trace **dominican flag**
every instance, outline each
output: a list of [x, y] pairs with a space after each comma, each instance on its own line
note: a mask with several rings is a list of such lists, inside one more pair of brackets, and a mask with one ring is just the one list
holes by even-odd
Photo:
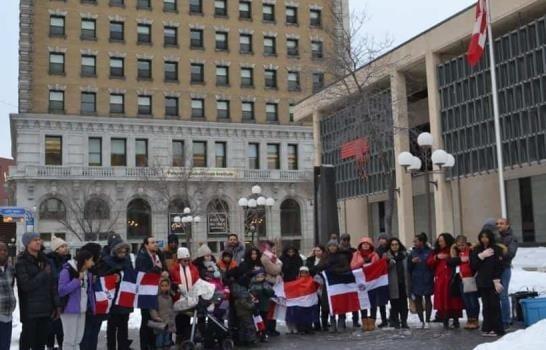
[[488, 17], [486, 3], [487, 0], [478, 0], [476, 7], [476, 14], [475, 19], [474, 26], [471, 39], [468, 49], [467, 54], [467, 59], [470, 65], [473, 66], [477, 64], [480, 60], [482, 56], [484, 51], [487, 38], [487, 25]]
[[265, 331], [266, 327], [265, 328], [265, 323], [263, 319], [259, 313], [255, 313], [253, 316], [253, 319], [255, 327], [257, 332], [261, 332]]
[[388, 265], [386, 259], [380, 259], [379, 261], [344, 274], [335, 274], [326, 271], [322, 273], [325, 283], [329, 300], [330, 312], [332, 315], [343, 314], [369, 308], [373, 305], [371, 301], [374, 301], [374, 306], [385, 304], [376, 300], [388, 300]]
[[96, 280], [94, 284], [95, 298], [95, 315], [101, 315], [108, 314], [114, 298], [116, 289], [116, 283], [117, 275], [107, 275], [100, 278]]
[[137, 276], [136, 285], [137, 286], [134, 307], [144, 309], [157, 309], [158, 305], [157, 299], [159, 283], [160, 279], [160, 274], [154, 273], [149, 273], [139, 272]]
[[116, 301], [116, 305], [127, 308], [133, 308], [135, 303], [137, 290], [136, 278], [136, 274], [133, 272], [123, 272], [119, 289], [118, 295]]
[[304, 307], [309, 307], [318, 304], [318, 297], [317, 295], [318, 283], [314, 281], [312, 277], [298, 278], [297, 280], [285, 283], [281, 281], [273, 287], [276, 296], [286, 300], [286, 306], [289, 307], [295, 306]]

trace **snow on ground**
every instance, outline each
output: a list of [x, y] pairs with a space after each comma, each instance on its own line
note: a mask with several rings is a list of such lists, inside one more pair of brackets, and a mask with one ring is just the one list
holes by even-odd
[[546, 268], [546, 247], [539, 247], [535, 248], [519, 248], [516, 256], [513, 261], [513, 266], [516, 268]]
[[546, 342], [545, 338], [546, 328], [546, 320], [542, 320], [528, 328], [517, 331], [506, 335], [497, 341], [490, 343], [485, 343], [477, 346], [474, 350], [520, 350], [543, 349]]

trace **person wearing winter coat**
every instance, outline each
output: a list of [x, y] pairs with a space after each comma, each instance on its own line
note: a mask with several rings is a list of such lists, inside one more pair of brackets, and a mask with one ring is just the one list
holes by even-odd
[[238, 345], [247, 346], [253, 346], [257, 343], [256, 328], [254, 324], [253, 316], [255, 311], [255, 307], [258, 301], [245, 287], [235, 282], [232, 287], [231, 293], [233, 297], [235, 313], [237, 316], [235, 320], [236, 322], [236, 327], [237, 332], [236, 337], [238, 340]]
[[[324, 330], [325, 332], [328, 328], [328, 307], [324, 308], [324, 304], [322, 298], [323, 292], [322, 294], [323, 288], [322, 287], [324, 283], [321, 276], [319, 276], [319, 271], [321, 267], [326, 261], [326, 255], [327, 255], [325, 246], [321, 245], [316, 245], [313, 249], [311, 256], [308, 257], [305, 262], [305, 266], [309, 269], [310, 273], [320, 285], [318, 296], [319, 296], [318, 313], [320, 316], [314, 324], [314, 330], [319, 331]], [[329, 303], [326, 297], [325, 304]]]
[[165, 263], [165, 267], [166, 271], [170, 271], [171, 267], [177, 262], [176, 256], [179, 245], [179, 239], [177, 235], [175, 234], [169, 234], [167, 238], [167, 245], [162, 252]]
[[9, 262], [8, 257], [9, 257], [7, 244], [0, 242], [0, 350], [10, 350], [12, 331], [12, 316], [16, 306], [16, 300], [14, 292], [15, 274], [15, 269]]
[[434, 270], [434, 307], [437, 311], [437, 314], [442, 321], [445, 329], [449, 329], [449, 320], [453, 318], [453, 328], [459, 328], [459, 319], [462, 315], [463, 304], [461, 297], [450, 295], [450, 282], [455, 270], [448, 265], [448, 260], [450, 257], [450, 247], [454, 244], [454, 239], [452, 235], [448, 233], [441, 233], [438, 237], [435, 243], [434, 251], [429, 256], [427, 260], [428, 266]]
[[476, 285], [475, 285], [474, 272], [470, 264], [470, 258], [472, 247], [467, 241], [467, 239], [463, 234], [456, 237], [455, 243], [451, 248], [451, 257], [448, 262], [451, 267], [455, 268], [460, 278], [461, 284], [461, 294], [466, 312], [467, 316], [467, 323], [464, 328], [470, 330], [479, 329], [479, 315], [480, 309], [479, 300], [479, 296]]
[[206, 263], [212, 262], [216, 265], [216, 260], [212, 254], [212, 250], [209, 248], [207, 244], [201, 244], [197, 250], [195, 259], [193, 260], [192, 264], [198, 269], [200, 277], [203, 279], [207, 271]]
[[230, 271], [234, 270], [238, 267], [237, 263], [233, 259], [233, 257], [231, 253], [227, 251], [223, 251], [225, 252], [222, 252], [221, 257], [217, 263], [217, 265], [219, 269], [222, 276], [223, 282], [227, 281], [227, 276]]
[[391, 238], [388, 243], [389, 249], [385, 255], [389, 262], [388, 278], [389, 282], [389, 293], [391, 306], [390, 321], [391, 326], [397, 329], [402, 328], [409, 329], [407, 322], [408, 314], [408, 297], [411, 287], [407, 264], [408, 263], [406, 248], [398, 238]]
[[[51, 239], [50, 246], [51, 252], [47, 254], [49, 260], [52, 268], [52, 272], [56, 283], [58, 283], [59, 275], [65, 263], [71, 259], [68, 243], [60, 238], [53, 235]], [[64, 337], [61, 319], [60, 318], [52, 321], [48, 337], [47, 346], [48, 349], [54, 349], [56, 340], [60, 349], [62, 346]]]
[[[250, 284], [249, 293], [257, 300], [256, 306], [259, 313], [262, 318], [262, 320], [266, 320], [270, 302], [272, 297], [274, 296], [274, 292], [272, 286], [266, 281], [265, 277], [265, 272], [262, 268], [255, 270], [252, 278]], [[259, 335], [260, 337], [260, 341], [265, 342], [267, 339], [265, 332]]]
[[508, 293], [511, 276], [511, 265], [512, 261], [516, 255], [518, 247], [518, 242], [513, 234], [510, 222], [507, 218], [500, 218], [496, 220], [496, 226], [498, 230], [500, 238], [497, 242], [502, 244], [506, 247], [505, 254], [503, 258], [504, 268], [501, 278], [501, 282], [504, 288], [500, 294], [502, 319], [504, 328], [507, 329], [511, 326], [511, 316], [510, 318], [511, 311], [509, 297]]
[[243, 260], [245, 256], [245, 246], [241, 241], [240, 243], [238, 235], [234, 233], [230, 233], [228, 236], [228, 240], [225, 247], [224, 251], [227, 251], [231, 253], [233, 257], [233, 259], [239, 266]]
[[[347, 233], [343, 233], [345, 234], [341, 234], [340, 238], [339, 247], [339, 251], [345, 254], [350, 264], [356, 250], [358, 250], [356, 248], [352, 247], [351, 242], [351, 236]], [[359, 328], [360, 326], [359, 322], [358, 321], [359, 316], [359, 312], [353, 312], [352, 315], [353, 328]]]
[[414, 246], [408, 257], [408, 272], [410, 276], [411, 296], [414, 300], [417, 314], [421, 323], [422, 328], [430, 327], [432, 308], [431, 296], [434, 288], [434, 275], [433, 271], [427, 263], [428, 258], [432, 251], [427, 242], [429, 237], [424, 233], [420, 233], [414, 237]]
[[303, 265], [303, 261], [299, 254], [299, 252], [296, 248], [292, 246], [288, 246], [288, 247], [284, 249], [283, 253], [280, 258], [282, 262], [282, 274], [284, 282], [288, 282], [293, 281], [297, 279], [299, 275], [299, 270]]
[[244, 287], [248, 288], [252, 277], [255, 270], [263, 267], [261, 260], [261, 256], [262, 254], [258, 248], [254, 247], [249, 247], [246, 251], [244, 259], [239, 265], [234, 273], [237, 275], [238, 283]]
[[479, 244], [473, 250], [470, 256], [470, 263], [473, 270], [476, 271], [476, 282], [483, 306], [483, 312], [482, 335], [487, 336], [501, 336], [505, 334], [501, 314], [501, 307], [500, 296], [504, 287], [501, 281], [501, 277], [505, 267], [504, 259], [506, 252], [501, 246], [497, 245], [493, 232], [486, 230], [482, 230], [478, 237]]
[[[388, 241], [390, 238], [390, 236], [384, 233], [382, 233], [378, 235], [376, 245], [376, 251], [380, 258], [382, 258], [388, 249]], [[377, 326], [380, 328], [386, 327], [388, 325], [387, 316], [387, 310], [386, 305], [380, 305], [379, 308], [380, 313], [381, 317], [381, 323]]]
[[[107, 250], [111, 254], [103, 258], [105, 272], [104, 275], [116, 274], [117, 278], [115, 294], [113, 300], [116, 300], [120, 292], [120, 288], [122, 280], [122, 276], [127, 275], [131, 276], [136, 274], [130, 258], [130, 247], [128, 243], [122, 240], [120, 236], [116, 234], [110, 241], [110, 245]], [[110, 309], [107, 322], [107, 350], [128, 350], [132, 342], [128, 337], [128, 323], [130, 315], [134, 309], [117, 305], [114, 303]]]
[[[266, 240], [260, 242], [259, 247], [261, 254], [260, 260], [263, 267], [266, 273], [266, 280], [273, 285], [276, 283], [277, 278], [282, 272], [282, 262], [277, 256], [274, 251], [276, 245], [270, 241]], [[273, 336], [277, 336], [281, 334], [276, 330], [276, 320], [269, 319], [263, 321], [266, 323], [266, 327], [268, 335]], [[270, 309], [273, 309], [275, 306], [272, 301], [270, 304]]]
[[59, 318], [60, 310], [60, 301], [58, 295], [57, 286], [50, 262], [46, 256], [42, 251], [42, 241], [39, 234], [34, 232], [28, 232], [23, 234], [21, 240], [25, 248], [23, 252], [18, 255], [15, 267], [19, 299], [20, 319], [22, 323], [22, 329], [20, 347], [21, 350], [37, 349], [43, 349], [46, 344], [51, 321]]
[[168, 350], [174, 344], [172, 340], [172, 334], [176, 331], [175, 326], [175, 315], [173, 307], [173, 301], [171, 293], [171, 286], [169, 278], [162, 277], [159, 284], [159, 290], [157, 298], [158, 300], [156, 309], [151, 309], [150, 314], [151, 320], [157, 325], [162, 327], [154, 327], [154, 349], [163, 349]]
[[60, 273], [58, 285], [58, 292], [63, 305], [61, 316], [62, 326], [64, 334], [63, 349], [68, 350], [80, 350], [80, 343], [83, 338], [85, 327], [86, 313], [89, 308], [94, 309], [95, 304], [92, 273], [88, 271], [94, 266], [93, 254], [85, 250], [80, 250], [74, 259], [69, 260], [64, 266]]

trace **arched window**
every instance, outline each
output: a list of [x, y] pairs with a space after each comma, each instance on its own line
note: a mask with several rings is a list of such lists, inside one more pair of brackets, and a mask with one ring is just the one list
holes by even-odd
[[281, 204], [281, 236], [301, 236], [301, 212], [299, 204], [295, 200], [291, 199], [285, 199]]
[[207, 207], [207, 226], [209, 235], [223, 235], [229, 233], [229, 209], [228, 204], [224, 201], [220, 199], [214, 199], [210, 201]]
[[[185, 235], [187, 233], [191, 236], [191, 224], [185, 224], [181, 222], [176, 222], [175, 218], [177, 217], [182, 218], [184, 215], [184, 208], [191, 208], [189, 202], [180, 198], [176, 198], [170, 201], [168, 210], [169, 216], [169, 225], [170, 233]], [[192, 212], [191, 215], [195, 215]]]
[[84, 220], [106, 220], [110, 219], [110, 209], [108, 203], [104, 200], [100, 198], [92, 198], [86, 202], [84, 209]]
[[66, 209], [64, 203], [60, 200], [56, 198], [49, 198], [45, 200], [40, 204], [39, 215], [40, 219], [45, 220], [66, 220]]
[[135, 238], [140, 238], [151, 235], [152, 220], [151, 215], [152, 212], [149, 204], [146, 200], [139, 198], [131, 200], [127, 207], [127, 235], [128, 239]]

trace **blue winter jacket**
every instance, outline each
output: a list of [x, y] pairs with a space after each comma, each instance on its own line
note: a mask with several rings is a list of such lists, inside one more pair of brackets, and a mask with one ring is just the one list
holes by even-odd
[[[434, 277], [434, 272], [427, 266], [427, 259], [433, 250], [430, 247], [426, 246], [423, 248], [413, 248], [408, 257], [408, 268], [411, 279], [411, 293], [416, 296], [433, 295]], [[420, 257], [420, 262], [415, 263], [411, 262], [414, 257]]]

